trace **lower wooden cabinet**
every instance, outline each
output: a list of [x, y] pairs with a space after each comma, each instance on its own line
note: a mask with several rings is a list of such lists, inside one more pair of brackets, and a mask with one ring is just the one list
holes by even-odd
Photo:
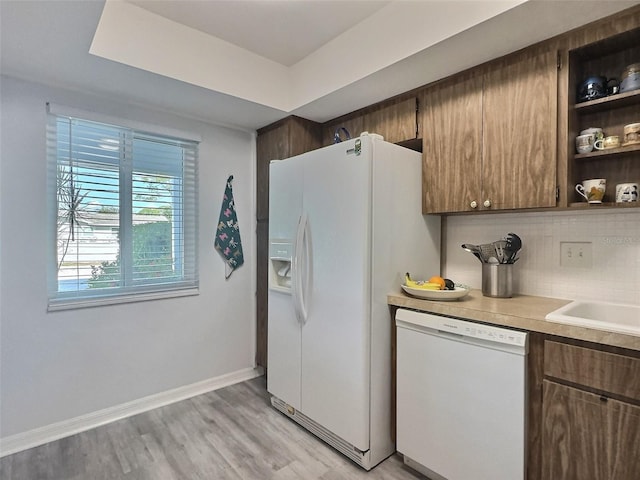
[[543, 383], [543, 425], [542, 478], [552, 480], [637, 480], [640, 476], [640, 407], [546, 380]]
[[268, 276], [269, 260], [269, 240], [268, 236], [269, 232], [269, 224], [268, 220], [258, 220], [256, 226], [257, 254], [256, 277], [257, 275], [256, 287], [257, 291], [256, 298], [256, 365], [267, 368], [268, 318], [268, 286], [269, 280]]
[[638, 480], [640, 476], [640, 398], [636, 398], [633, 388], [625, 392], [632, 396], [626, 397], [603, 389], [603, 385], [620, 386], [624, 384], [633, 385], [640, 374], [640, 359], [554, 342], [546, 341], [545, 346], [545, 375], [542, 401], [541, 480]]

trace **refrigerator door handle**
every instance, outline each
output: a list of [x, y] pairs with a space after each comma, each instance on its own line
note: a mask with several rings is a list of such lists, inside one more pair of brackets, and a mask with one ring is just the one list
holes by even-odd
[[302, 325], [305, 321], [302, 300], [302, 270], [303, 244], [306, 219], [306, 214], [304, 214], [299, 218], [294, 246], [294, 254], [292, 260], [292, 296], [294, 309], [297, 320]]
[[301, 276], [301, 291], [300, 302], [302, 318], [302, 324], [306, 323], [308, 319], [308, 314], [310, 302], [310, 293], [312, 290], [313, 268], [312, 246], [311, 239], [310, 222], [308, 216], [304, 214], [302, 230], [303, 234], [302, 241], [303, 250], [302, 251], [303, 255], [302, 259], [303, 273]]

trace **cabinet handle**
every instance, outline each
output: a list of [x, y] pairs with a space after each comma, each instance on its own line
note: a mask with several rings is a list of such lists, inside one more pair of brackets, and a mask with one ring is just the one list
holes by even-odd
[[486, 208], [489, 208], [491, 205], [491, 201], [488, 199], [483, 202], [483, 206]]
[[477, 208], [478, 205], [476, 201], [474, 200], [475, 201], [471, 201], [470, 206], [473, 209]]

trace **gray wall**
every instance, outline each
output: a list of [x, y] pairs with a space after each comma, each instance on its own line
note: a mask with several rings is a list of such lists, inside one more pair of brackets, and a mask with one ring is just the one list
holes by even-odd
[[[255, 141], [252, 133], [215, 126], [167, 113], [119, 103], [92, 95], [53, 88], [10, 78], [1, 77], [1, 106], [0, 287], [1, 370], [0, 375], [0, 436], [5, 437], [175, 388], [253, 367], [254, 363], [255, 311], [254, 159]], [[102, 307], [47, 313], [46, 271], [47, 249], [45, 126], [47, 101], [194, 133], [201, 136], [199, 185], [200, 191], [200, 295], [196, 296]], [[236, 202], [246, 264], [225, 281], [223, 262], [213, 247], [213, 239], [226, 179], [229, 174], [234, 174], [234, 195]]]

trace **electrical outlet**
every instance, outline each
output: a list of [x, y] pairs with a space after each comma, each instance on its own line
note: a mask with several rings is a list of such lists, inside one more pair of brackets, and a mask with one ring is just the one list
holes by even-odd
[[560, 242], [560, 265], [564, 267], [591, 268], [592, 266], [592, 242]]

